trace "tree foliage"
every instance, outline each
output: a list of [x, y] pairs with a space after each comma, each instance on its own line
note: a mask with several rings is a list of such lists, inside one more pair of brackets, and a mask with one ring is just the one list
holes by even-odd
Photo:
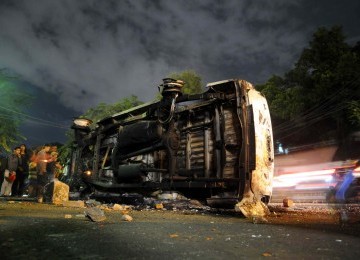
[[81, 117], [90, 119], [95, 123], [100, 120], [104, 118], [128, 109], [139, 105], [143, 103], [144, 102], [139, 101], [137, 96], [132, 95], [132, 96], [125, 98], [121, 99], [115, 103], [113, 104], [100, 103], [95, 107], [88, 109]]
[[[123, 111], [128, 109], [139, 105], [144, 102], [139, 101], [137, 96], [132, 95], [132, 96], [125, 98], [121, 99], [118, 101], [112, 104], [100, 103], [95, 107], [89, 109], [83, 114], [79, 117], [89, 119], [93, 122], [91, 126], [93, 129], [96, 125], [96, 122], [102, 119]], [[60, 159], [64, 164], [69, 157], [70, 157], [71, 149], [74, 139], [74, 134], [72, 130], [70, 130], [66, 133], [67, 139], [66, 143], [60, 148]]]
[[22, 112], [25, 106], [29, 104], [31, 96], [20, 89], [17, 83], [17, 79], [8, 75], [5, 70], [0, 70], [0, 89], [1, 93], [0, 98], [0, 117], [1, 121], [0, 128], [0, 150], [11, 151], [11, 146], [20, 141], [18, 140], [25, 140], [26, 138], [20, 134], [19, 127], [20, 123], [24, 120], [24, 115]]
[[272, 115], [276, 122], [283, 122], [274, 126], [276, 138], [289, 143], [296, 143], [310, 141], [319, 141], [331, 138], [335, 138], [339, 140], [352, 130], [360, 127], [360, 92], [360, 44], [358, 43], [354, 46], [350, 46], [345, 40], [341, 27], [335, 26], [330, 29], [320, 28], [314, 33], [308, 47], [303, 50], [293, 69], [287, 72], [284, 77], [274, 75], [264, 84], [258, 87], [267, 97]]

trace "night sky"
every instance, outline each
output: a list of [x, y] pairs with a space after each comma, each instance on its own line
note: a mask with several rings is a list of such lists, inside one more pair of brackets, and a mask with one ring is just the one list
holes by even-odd
[[155, 0], [151, 1], [45, 0], [0, 0], [0, 68], [8, 70], [20, 76], [24, 82], [22, 86], [35, 95], [33, 105], [24, 111], [31, 117], [22, 126], [22, 132], [27, 138], [27, 144], [40, 144], [53, 141], [63, 142], [66, 138], [64, 134], [72, 119], [100, 102], [113, 103], [123, 98], [133, 95], [146, 102], [152, 100], [157, 93], [157, 86], [163, 78], [174, 72], [179, 72], [189, 69], [194, 70], [202, 77], [204, 85], [208, 82], [232, 78], [243, 78], [255, 84], [265, 82], [272, 74], [281, 75], [293, 67], [303, 49], [307, 47], [313, 33], [321, 26], [329, 28], [335, 25], [341, 25], [349, 43], [354, 44], [360, 40], [360, 0], [333, 0], [301, 1], [273, 0], [179, 1]]

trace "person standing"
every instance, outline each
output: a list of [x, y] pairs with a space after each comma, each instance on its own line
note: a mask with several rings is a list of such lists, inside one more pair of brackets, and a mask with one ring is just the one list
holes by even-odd
[[20, 147], [20, 154], [21, 160], [20, 160], [18, 168], [16, 172], [16, 178], [12, 186], [12, 196], [17, 196], [21, 197], [24, 193], [25, 181], [28, 177], [29, 167], [29, 162], [30, 156], [27, 150], [27, 148], [25, 144], [21, 144]]
[[28, 179], [29, 183], [28, 188], [28, 196], [31, 198], [37, 198], [37, 179], [36, 162], [33, 162], [33, 161], [29, 163], [29, 175]]
[[7, 167], [5, 171], [4, 178], [4, 180], [1, 186], [0, 196], [10, 196], [11, 194], [11, 190], [13, 183], [16, 178], [16, 171], [19, 165], [21, 159], [20, 152], [20, 147], [16, 147], [13, 149], [13, 153], [9, 155], [7, 163]]
[[36, 160], [37, 162], [37, 196], [38, 202], [42, 203], [43, 199], [44, 187], [48, 182], [47, 169], [47, 164], [50, 158], [49, 152], [50, 150], [50, 145], [44, 144], [43, 149], [38, 152]]
[[58, 153], [56, 152], [51, 152], [50, 156], [50, 160], [48, 161], [47, 166], [48, 181], [51, 182], [55, 180], [58, 176], [59, 171], [63, 168], [62, 167], [58, 161]]

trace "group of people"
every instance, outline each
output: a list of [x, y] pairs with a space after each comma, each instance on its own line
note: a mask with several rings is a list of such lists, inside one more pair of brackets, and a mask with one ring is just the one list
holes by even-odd
[[37, 152], [29, 152], [25, 144], [21, 144], [20, 146], [16, 146], [8, 157], [2, 159], [1, 166], [1, 173], [4, 177], [0, 179], [0, 183], [2, 180], [0, 196], [7, 196], [20, 197], [25, 194], [31, 197], [37, 197], [41, 202], [45, 185], [53, 181], [60, 174], [62, 167], [58, 160], [58, 156], [57, 147], [46, 144]]

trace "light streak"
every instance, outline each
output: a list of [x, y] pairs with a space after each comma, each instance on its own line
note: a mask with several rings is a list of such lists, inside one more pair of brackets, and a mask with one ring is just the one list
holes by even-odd
[[287, 187], [295, 187], [300, 184], [302, 183], [306, 183], [310, 184], [315, 185], [319, 182], [321, 187], [326, 182], [328, 186], [329, 181], [331, 182], [333, 174], [335, 173], [335, 169], [324, 169], [326, 170], [321, 170], [302, 172], [293, 173], [285, 174], [275, 177], [274, 176], [273, 186], [274, 188]]

